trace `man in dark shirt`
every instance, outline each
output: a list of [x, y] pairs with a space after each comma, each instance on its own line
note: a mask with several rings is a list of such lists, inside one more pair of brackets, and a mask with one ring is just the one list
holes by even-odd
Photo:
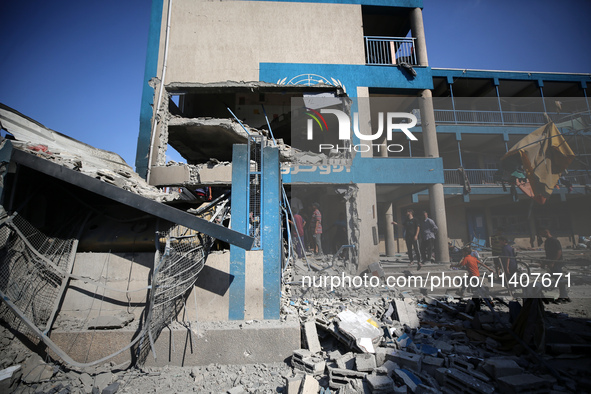
[[[546, 268], [549, 273], [562, 273], [564, 264], [562, 260], [562, 248], [559, 240], [552, 236], [550, 232], [547, 228], [539, 229], [538, 235], [546, 239], [544, 245], [546, 261], [545, 264]], [[558, 303], [566, 303], [571, 301], [568, 294], [567, 282], [561, 276], [557, 285], [559, 289], [559, 298], [555, 300]], [[558, 279], [556, 275], [553, 279]]]
[[[413, 248], [417, 259], [417, 269], [421, 269], [422, 265], [421, 263], [421, 259], [419, 250], [418, 239], [420, 229], [420, 225], [418, 220], [414, 216], [414, 209], [406, 209], [406, 218], [402, 224], [404, 231], [404, 236], [407, 247], [407, 252], [411, 266], [414, 262]], [[397, 222], [391, 222], [394, 224], [398, 224]]]

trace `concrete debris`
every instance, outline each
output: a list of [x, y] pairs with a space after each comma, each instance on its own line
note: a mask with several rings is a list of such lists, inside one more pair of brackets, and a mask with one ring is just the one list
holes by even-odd
[[122, 312], [114, 315], [105, 315], [94, 318], [89, 321], [88, 329], [113, 329], [122, 328], [126, 326], [134, 320], [135, 315]]
[[311, 320], [303, 324], [304, 330], [304, 337], [307, 343], [309, 350], [313, 353], [320, 353], [321, 349], [320, 343], [318, 339], [318, 335], [315, 322]]

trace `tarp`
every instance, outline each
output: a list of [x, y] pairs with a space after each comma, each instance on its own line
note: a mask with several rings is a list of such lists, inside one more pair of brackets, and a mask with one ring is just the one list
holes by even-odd
[[531, 196], [538, 202], [543, 204], [550, 195], [557, 184], [560, 176], [573, 160], [575, 155], [554, 123], [550, 122], [525, 137], [512, 147], [501, 159], [504, 163], [512, 161], [509, 159], [519, 158], [524, 170], [532, 191]]

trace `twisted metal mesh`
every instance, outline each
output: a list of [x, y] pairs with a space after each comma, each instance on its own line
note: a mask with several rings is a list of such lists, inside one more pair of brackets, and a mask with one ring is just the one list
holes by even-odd
[[152, 285], [146, 321], [147, 338], [140, 342], [136, 351], [138, 356], [138, 364], [144, 363], [154, 342], [164, 328], [180, 314], [185, 304], [186, 295], [192, 290], [205, 263], [208, 253], [213, 242], [212, 238], [196, 231], [182, 226], [175, 225], [168, 230], [160, 233], [157, 239], [157, 249], [155, 259], [155, 266], [152, 277]]
[[67, 238], [49, 237], [38, 230], [19, 214], [5, 220], [0, 226], [0, 290], [38, 327], [45, 327], [58, 300], [62, 282], [67, 275], [66, 270], [75, 253], [74, 238]]

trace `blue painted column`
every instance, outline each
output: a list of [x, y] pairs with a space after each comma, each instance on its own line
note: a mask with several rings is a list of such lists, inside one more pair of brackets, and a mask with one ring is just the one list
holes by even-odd
[[282, 254], [281, 210], [280, 206], [281, 196], [281, 179], [278, 147], [264, 147], [263, 152], [263, 178], [262, 201], [263, 228], [261, 235], [264, 248], [263, 265], [263, 297], [264, 319], [280, 319], [281, 276]]
[[[233, 145], [232, 167], [231, 222], [231, 228], [246, 235], [248, 231], [248, 202], [246, 196], [248, 196], [248, 145]], [[230, 245], [230, 265], [229, 269], [232, 280], [229, 290], [229, 320], [244, 320], [245, 298], [245, 250], [234, 245]]]
[[153, 105], [154, 89], [149, 85], [149, 81], [157, 75], [159, 51], [161, 22], [162, 20], [163, 0], [152, 0], [150, 23], [148, 38], [148, 45], [145, 66], [142, 96], [141, 98], [140, 119], [140, 126], [136, 152], [136, 171], [142, 178], [146, 179], [149, 164], [148, 158], [151, 142], [151, 129], [152, 125], [151, 121], [153, 113]]

